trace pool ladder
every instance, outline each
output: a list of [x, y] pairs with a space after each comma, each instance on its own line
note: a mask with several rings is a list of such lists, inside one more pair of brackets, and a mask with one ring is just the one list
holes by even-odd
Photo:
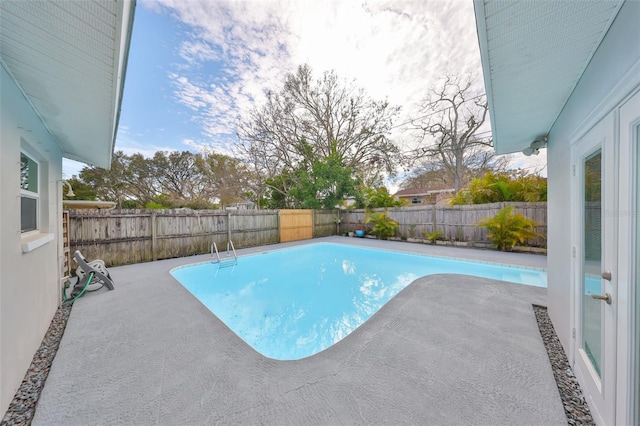
[[[233, 266], [237, 265], [237, 255], [232, 241], [230, 239], [227, 244], [227, 259], [221, 259], [217, 246], [215, 242], [212, 243], [211, 248], [211, 257], [214, 258], [214, 252], [218, 262], [218, 267], [220, 268], [228, 266]], [[232, 252], [233, 258], [230, 257]], [[228, 250], [231, 248], [231, 252]]]

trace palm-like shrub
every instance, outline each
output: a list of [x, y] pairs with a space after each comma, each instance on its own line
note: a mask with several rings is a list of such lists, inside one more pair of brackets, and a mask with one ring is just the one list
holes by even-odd
[[474, 179], [468, 184], [466, 188], [461, 189], [450, 201], [451, 205], [472, 204], [481, 204], [499, 202], [535, 202], [547, 200], [547, 183], [546, 179], [537, 175], [529, 175], [522, 173], [513, 172], [509, 173], [501, 173], [487, 172], [484, 176]]
[[437, 240], [441, 240], [443, 236], [444, 235], [442, 230], [440, 230], [436, 229], [432, 232], [425, 231], [425, 235], [426, 239], [430, 241], [434, 245]]
[[501, 251], [512, 251], [512, 248], [518, 243], [523, 244], [527, 239], [541, 237], [542, 235], [534, 231], [536, 223], [530, 219], [519, 213], [513, 213], [514, 206], [508, 206], [501, 209], [493, 218], [486, 218], [478, 222], [478, 226], [486, 227], [489, 231], [488, 236], [492, 241], [493, 245]]
[[364, 222], [369, 223], [373, 224], [371, 231], [377, 236], [381, 239], [386, 239], [392, 236], [396, 233], [399, 228], [398, 222], [388, 217], [388, 211], [382, 211], [384, 212], [370, 213]]

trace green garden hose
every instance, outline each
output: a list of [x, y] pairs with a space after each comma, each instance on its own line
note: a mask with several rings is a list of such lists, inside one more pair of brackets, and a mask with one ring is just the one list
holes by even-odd
[[63, 305], [69, 305], [73, 303], [79, 298], [86, 292], [88, 287], [91, 283], [94, 277], [94, 272], [90, 272], [86, 283], [81, 292], [72, 299], [68, 300], [67, 298], [66, 300], [66, 291], [63, 292]]

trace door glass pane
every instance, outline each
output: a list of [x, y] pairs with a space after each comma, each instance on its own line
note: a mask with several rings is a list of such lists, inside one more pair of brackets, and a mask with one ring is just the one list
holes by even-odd
[[591, 361], [599, 376], [601, 372], [602, 350], [602, 317], [603, 302], [592, 298], [589, 293], [602, 294], [601, 273], [602, 238], [602, 176], [601, 169], [602, 151], [598, 151], [586, 158], [583, 165], [584, 186], [583, 201], [584, 210], [583, 261], [583, 287], [582, 296], [583, 300], [582, 313], [583, 348]]

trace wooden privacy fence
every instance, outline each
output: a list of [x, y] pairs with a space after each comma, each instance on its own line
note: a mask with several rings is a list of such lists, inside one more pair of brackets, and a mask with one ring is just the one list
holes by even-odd
[[[178, 209], [169, 210], [71, 210], [69, 217], [69, 236], [71, 252], [80, 249], [88, 260], [103, 259], [108, 266], [114, 266], [177, 257], [208, 253], [213, 242], [224, 250], [227, 241], [232, 240], [236, 248], [258, 246], [288, 241], [333, 235], [354, 230], [359, 220], [363, 225], [365, 221], [365, 210], [342, 211], [334, 210], [239, 210], [235, 211]], [[480, 219], [493, 216], [506, 205], [514, 205], [516, 210], [539, 224], [536, 231], [546, 236], [547, 223], [546, 203], [495, 203], [483, 205], [407, 207], [389, 209], [389, 216], [400, 223], [399, 236], [424, 239], [425, 232], [442, 231], [444, 239], [458, 241], [489, 242], [486, 229], [475, 225]], [[528, 242], [533, 246], [545, 247], [545, 239], [539, 238]]]
[[313, 238], [313, 210], [297, 209], [299, 210], [280, 210], [280, 242], [287, 242]]
[[279, 219], [277, 210], [240, 210], [236, 211], [175, 209], [177, 210], [70, 210], [70, 243], [72, 252], [79, 249], [87, 259], [103, 259], [108, 266], [114, 266], [177, 257], [208, 253], [213, 242], [220, 248], [226, 248], [226, 243], [230, 238], [237, 248], [265, 245], [279, 242]]
[[[481, 219], [495, 216], [504, 207], [510, 205], [515, 207], [514, 211], [521, 214], [537, 223], [535, 231], [547, 237], [547, 202], [532, 203], [518, 202], [503, 202], [497, 203], [474, 205], [446, 206], [433, 205], [418, 207], [388, 208], [389, 217], [399, 222], [399, 236], [410, 238], [425, 239], [425, 233], [432, 233], [436, 230], [442, 231], [442, 239], [456, 241], [489, 242], [487, 228], [476, 226]], [[353, 231], [359, 222], [365, 224], [365, 210], [354, 210], [344, 213], [340, 231]], [[537, 247], [546, 247], [545, 238], [537, 238], [527, 241], [529, 245]], [[375, 209], [375, 211], [382, 211], [385, 209]]]
[[338, 222], [342, 219], [340, 210], [312, 210], [298, 209], [296, 210], [280, 210], [280, 242], [287, 242], [339, 234]]

